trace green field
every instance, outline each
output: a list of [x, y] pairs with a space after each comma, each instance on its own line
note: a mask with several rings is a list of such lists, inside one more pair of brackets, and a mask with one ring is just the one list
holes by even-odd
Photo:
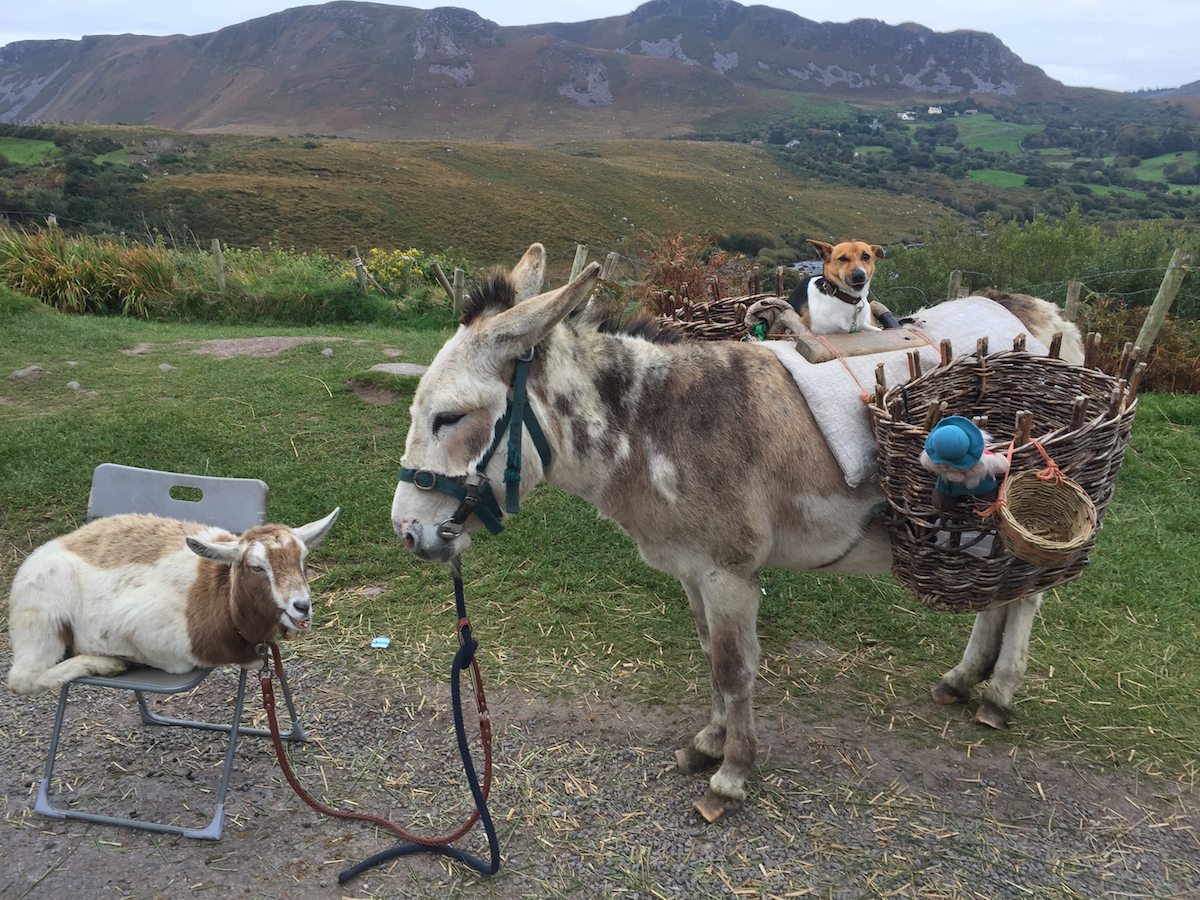
[[953, 119], [953, 123], [957, 127], [960, 141], [968, 148], [984, 150], [990, 152], [1007, 152], [1014, 156], [1019, 156], [1024, 152], [1020, 145], [1025, 138], [1042, 130], [1040, 126], [1023, 126], [1006, 123], [997, 120], [990, 113], [973, 116], [963, 116]]
[[0, 137], [0, 154], [11, 162], [23, 165], [36, 165], [59, 157], [63, 154], [59, 147], [50, 141], [4, 137]]
[[991, 169], [981, 169], [979, 170], [971, 170], [969, 174], [971, 180], [976, 183], [1000, 187], [1024, 187], [1026, 182], [1026, 176], [1001, 170]]

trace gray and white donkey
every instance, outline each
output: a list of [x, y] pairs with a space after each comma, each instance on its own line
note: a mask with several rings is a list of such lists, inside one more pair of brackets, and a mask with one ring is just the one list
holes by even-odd
[[[534, 351], [527, 382], [528, 402], [550, 452], [545, 465], [525, 432], [521, 496], [543, 479], [591, 502], [634, 538], [646, 563], [681, 580], [711, 672], [712, 719], [676, 757], [683, 771], [695, 772], [720, 764], [698, 808], [711, 822], [741, 803], [756, 754], [752, 699], [760, 652], [756, 631], [760, 568], [779, 567], [854, 574], [887, 573], [891, 563], [888, 534], [875, 512], [884, 498], [874, 483], [848, 487], [798, 388], [773, 353], [750, 342], [686, 342], [650, 333], [615, 332], [601, 326], [585, 304], [598, 279], [595, 263], [563, 288], [540, 294], [545, 268], [545, 249], [534, 243], [507, 278], [497, 278], [475, 292], [456, 334], [439, 351], [416, 391], [402, 467], [410, 474], [396, 488], [392, 511], [394, 530], [421, 559], [449, 561], [464, 550], [479, 525], [443, 487], [503, 483], [504, 453], [491, 454], [508, 407], [517, 358]], [[962, 660], [932, 691], [936, 702], [967, 702], [977, 684], [990, 676], [976, 720], [1004, 728], [1027, 667], [1030, 630], [1042, 596], [1035, 594], [979, 614]], [[1065, 324], [1045, 301], [1024, 297], [1011, 309], [1044, 344]]]

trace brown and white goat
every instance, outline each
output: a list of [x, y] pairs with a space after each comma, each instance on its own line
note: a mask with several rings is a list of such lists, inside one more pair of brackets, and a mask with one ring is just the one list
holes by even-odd
[[312, 606], [305, 568], [308, 548], [320, 543], [336, 520], [339, 508], [324, 518], [296, 529], [280, 525], [257, 526], [236, 537], [217, 527], [146, 515], [119, 515], [103, 518], [38, 547], [20, 567], [13, 582], [9, 602], [9, 627], [14, 656], [7, 685], [21, 695], [56, 689], [77, 677], [121, 673], [132, 661], [180, 674], [196, 667], [229, 664], [251, 665], [257, 660], [256, 645], [283, 633], [303, 633], [311, 626]]

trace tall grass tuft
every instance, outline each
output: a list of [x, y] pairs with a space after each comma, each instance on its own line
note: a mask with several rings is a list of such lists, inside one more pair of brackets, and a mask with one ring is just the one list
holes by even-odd
[[41, 300], [63, 312], [114, 314], [142, 318], [148, 315], [152, 306], [168, 296], [174, 287], [174, 273], [164, 251], [141, 245], [123, 246], [113, 241], [83, 236], [67, 236], [58, 228], [52, 226], [36, 232], [8, 228], [0, 229], [0, 279], [16, 290]]

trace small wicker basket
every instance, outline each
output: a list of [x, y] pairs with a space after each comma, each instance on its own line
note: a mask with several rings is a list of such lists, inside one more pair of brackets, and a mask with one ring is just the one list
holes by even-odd
[[1097, 512], [1095, 504], [1085, 491], [1074, 481], [1061, 476], [1044, 478], [1038, 473], [1023, 471], [1007, 477], [1001, 488], [996, 514], [998, 518], [997, 531], [1004, 546], [1017, 557], [1035, 566], [1050, 566], [1064, 563], [1090, 543], [1097, 529]]
[[[946, 347], [947, 363], [892, 388], [880, 388], [870, 408], [881, 461], [879, 483], [888, 503], [887, 522], [893, 550], [893, 575], [931, 610], [963, 612], [993, 608], [1030, 593], [1049, 589], [1078, 577], [1086, 567], [1124, 455], [1136, 409], [1136, 375], [1128, 383], [1099, 371], [1017, 350], [951, 357]], [[935, 508], [932, 493], [934, 476], [919, 464], [924, 441], [933, 425], [946, 415], [963, 415], [1003, 441], [986, 448], [1004, 454], [1012, 437], [1010, 472], [1002, 487], [1004, 504], [969, 497], [950, 513]], [[1046, 469], [1047, 458], [1054, 460], [1062, 480], [1038, 479], [1037, 473]]]

